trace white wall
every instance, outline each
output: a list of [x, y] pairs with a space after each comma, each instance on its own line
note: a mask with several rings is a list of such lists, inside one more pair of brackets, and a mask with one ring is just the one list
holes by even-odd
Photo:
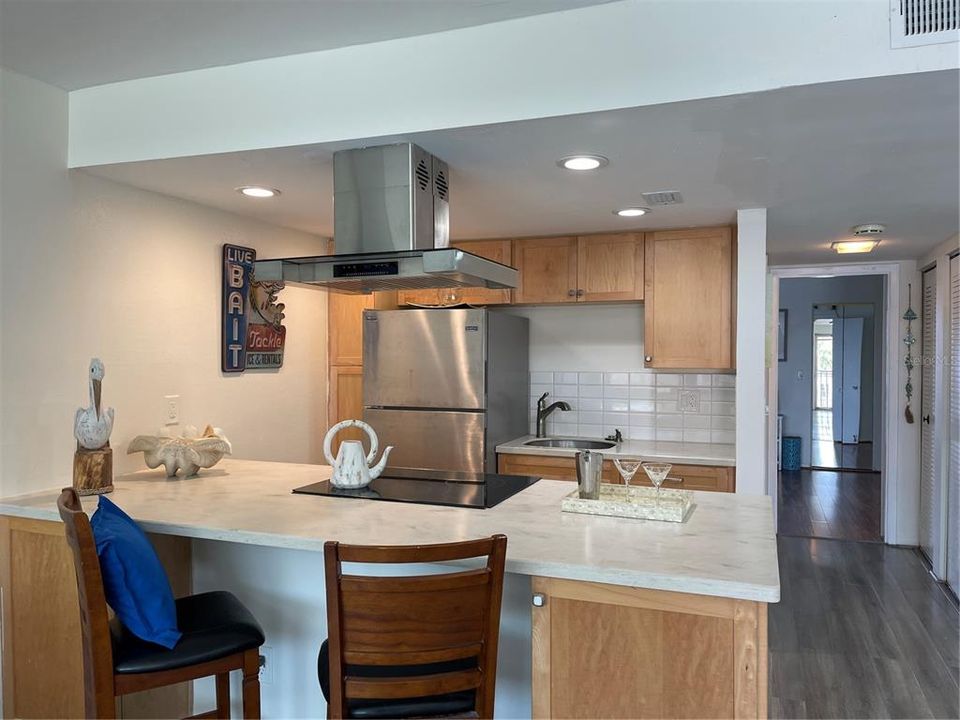
[[891, 50], [889, 39], [889, 4], [884, 0], [829, 2], [758, 0], [725, 3], [628, 0], [445, 32], [112, 84], [72, 92], [70, 106], [70, 167], [365, 138], [681, 101], [849, 79], [957, 68], [956, 46], [949, 44]]
[[[871, 317], [865, 318], [864, 328], [861, 423], [861, 441], [874, 441], [874, 468], [879, 469], [881, 460], [883, 327], [883, 277], [875, 275], [838, 278], [786, 278], [781, 281], [779, 309], [787, 309], [787, 359], [779, 364], [779, 411], [784, 417], [783, 435], [801, 436], [803, 466], [810, 465], [811, 446], [813, 362], [812, 336], [813, 305], [868, 303], [873, 305], [874, 311]], [[919, 300], [919, 290], [914, 297]]]
[[0, 265], [2, 469], [0, 495], [70, 484], [74, 442], [71, 430], [76, 407], [87, 404], [87, 366], [92, 355], [105, 362], [104, 403], [117, 409], [113, 439], [115, 472], [142, 467], [141, 456], [125, 456], [125, 446], [135, 434], [156, 432], [163, 419], [163, 395], [180, 394], [182, 422], [202, 426], [208, 422], [224, 427], [238, 457], [319, 463], [326, 422], [326, 294], [297, 288], [285, 289], [287, 344], [284, 368], [227, 377], [220, 373], [220, 245], [225, 242], [251, 246], [269, 255], [323, 253], [326, 240], [167, 197], [126, 187], [66, 168], [67, 94], [57, 89], [7, 71], [0, 71], [2, 202], [0, 209]]

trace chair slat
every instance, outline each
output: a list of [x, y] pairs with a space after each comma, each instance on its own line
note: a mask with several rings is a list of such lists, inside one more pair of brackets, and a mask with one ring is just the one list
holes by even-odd
[[477, 657], [482, 650], [482, 643], [473, 643], [455, 647], [446, 647], [431, 650], [376, 652], [344, 650], [344, 659], [347, 664], [374, 666], [413, 665], [442, 662]]
[[457, 672], [392, 679], [345, 677], [345, 683], [347, 696], [356, 699], [397, 699], [419, 697], [465, 691], [478, 688], [481, 684], [483, 675], [478, 669]]
[[338, 544], [338, 553], [340, 562], [353, 562], [387, 564], [394, 563], [418, 563], [441, 562], [487, 556], [491, 554], [493, 547], [493, 537], [463, 542], [404, 546], [367, 546]]

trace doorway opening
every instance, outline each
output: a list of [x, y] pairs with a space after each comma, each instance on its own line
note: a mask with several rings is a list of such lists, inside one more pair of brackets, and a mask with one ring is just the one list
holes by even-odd
[[798, 536], [880, 542], [882, 538], [882, 505], [883, 485], [880, 470], [883, 459], [884, 355], [885, 342], [884, 277], [878, 274], [852, 277], [816, 277], [782, 278], [779, 285], [779, 308], [787, 323], [785, 344], [791, 351], [781, 353], [778, 365], [778, 411], [781, 416], [782, 435], [800, 446], [800, 466], [786, 464], [778, 474], [780, 534]]

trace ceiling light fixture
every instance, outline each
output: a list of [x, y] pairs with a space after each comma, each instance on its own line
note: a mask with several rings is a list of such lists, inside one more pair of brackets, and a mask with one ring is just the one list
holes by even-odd
[[649, 209], [641, 207], [628, 207], [612, 211], [615, 214], [622, 217], [640, 217], [650, 212]]
[[259, 198], [269, 198], [281, 195], [280, 190], [263, 186], [249, 185], [251, 186], [245, 186], [237, 187], [236, 191], [248, 197]]
[[841, 241], [831, 243], [831, 248], [839, 254], [864, 253], [870, 252], [879, 244], [879, 240], [855, 240], [853, 241]]
[[594, 170], [606, 166], [610, 161], [604, 156], [593, 154], [582, 154], [564, 157], [557, 161], [557, 164], [564, 169], [582, 171]]

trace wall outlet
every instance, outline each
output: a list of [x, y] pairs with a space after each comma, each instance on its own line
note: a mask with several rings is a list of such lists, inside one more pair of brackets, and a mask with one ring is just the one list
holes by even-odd
[[688, 390], [679, 392], [679, 407], [682, 412], [700, 413], [700, 395], [699, 391]]
[[259, 679], [262, 684], [270, 685], [274, 683], [276, 657], [272, 647], [264, 645], [259, 648]]
[[180, 395], [167, 395], [164, 399], [165, 403], [164, 408], [164, 425], [175, 425], [180, 423]]

